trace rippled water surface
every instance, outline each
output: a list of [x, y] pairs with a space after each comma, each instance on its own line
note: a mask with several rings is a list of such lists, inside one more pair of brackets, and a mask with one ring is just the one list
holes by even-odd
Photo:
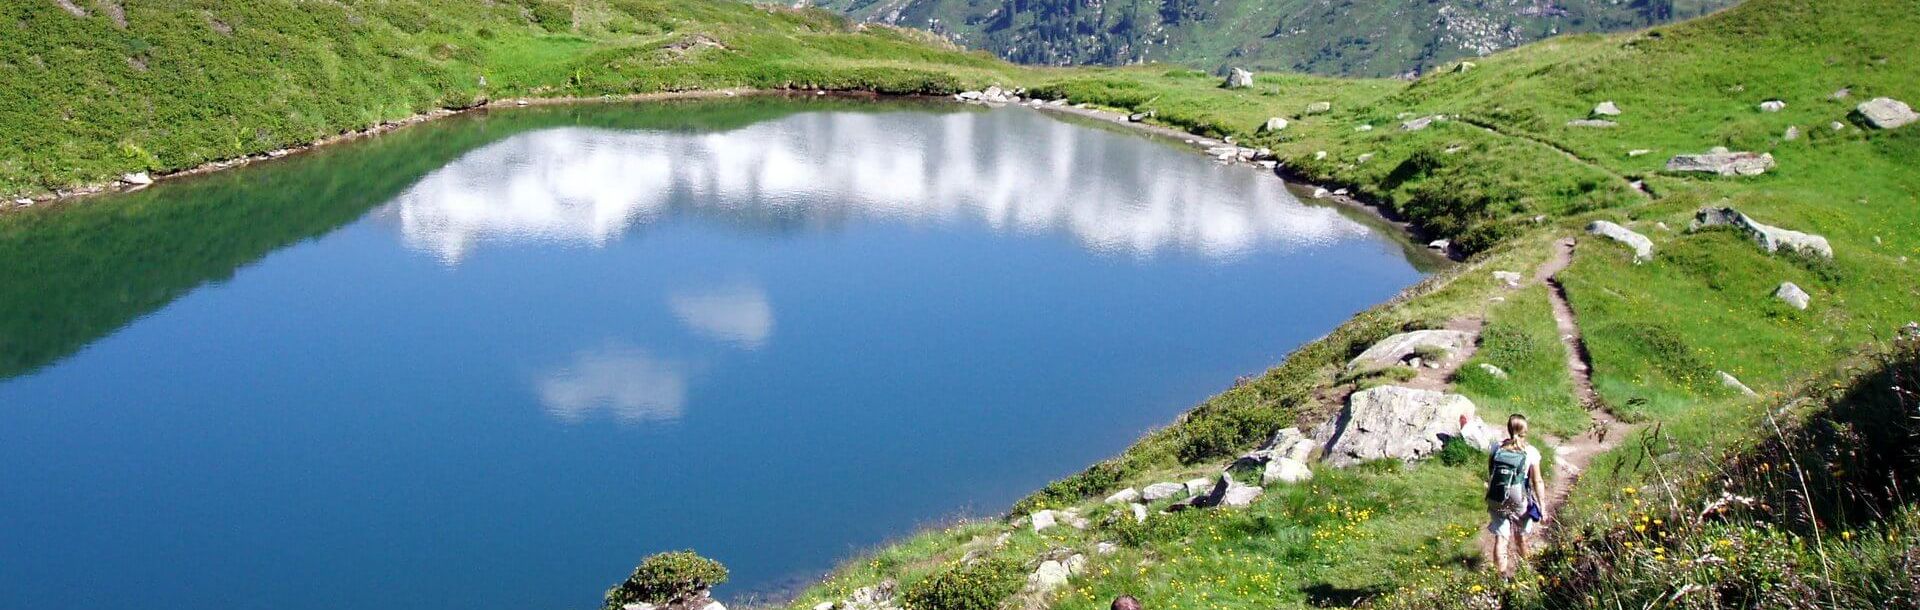
[[723, 596], [778, 592], [862, 549], [947, 517], [996, 513], [1028, 491], [1121, 449], [1136, 436], [1421, 277], [1419, 254], [1333, 208], [1302, 205], [1270, 173], [1216, 164], [1170, 143], [1023, 110], [841, 100], [758, 100], [532, 109], [453, 119], [250, 168], [164, 184], [140, 193], [0, 217], [0, 608], [586, 608], [648, 552], [691, 547], [726, 562], [735, 573]]

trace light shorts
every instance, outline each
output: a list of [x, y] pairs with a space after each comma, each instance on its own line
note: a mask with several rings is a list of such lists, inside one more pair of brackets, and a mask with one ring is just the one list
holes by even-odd
[[1488, 531], [1498, 537], [1507, 536], [1515, 524], [1519, 524], [1522, 535], [1530, 533], [1534, 523], [1526, 517], [1526, 505], [1523, 501], [1489, 508], [1490, 522], [1488, 526]]

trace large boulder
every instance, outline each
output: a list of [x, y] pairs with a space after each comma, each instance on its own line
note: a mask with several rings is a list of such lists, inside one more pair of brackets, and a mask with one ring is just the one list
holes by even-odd
[[1419, 351], [1442, 350], [1450, 356], [1460, 353], [1475, 342], [1475, 333], [1455, 330], [1419, 330], [1393, 335], [1375, 344], [1351, 360], [1346, 367], [1347, 371], [1393, 366], [1401, 363]]
[[1758, 222], [1731, 207], [1707, 207], [1698, 211], [1689, 231], [1697, 231], [1703, 228], [1718, 226], [1731, 226], [1749, 235], [1761, 248], [1770, 253], [1784, 249], [1796, 252], [1803, 255], [1831, 259], [1833, 255], [1831, 247], [1827, 240], [1821, 236], [1777, 227]]
[[1672, 156], [1665, 167], [1666, 171], [1673, 172], [1711, 173], [1723, 176], [1748, 176], [1759, 175], [1774, 167], [1775, 161], [1770, 153], [1758, 153], [1717, 150], [1701, 154], [1684, 154]]
[[1245, 88], [1253, 86], [1254, 82], [1254, 75], [1250, 71], [1236, 67], [1231, 69], [1229, 74], [1224, 84], [1228, 88]]
[[1651, 260], [1653, 247], [1651, 240], [1645, 236], [1612, 222], [1603, 220], [1598, 220], [1589, 224], [1587, 231], [1592, 234], [1609, 238], [1629, 246], [1634, 252], [1634, 262], [1638, 264]]
[[1028, 577], [1028, 589], [1033, 592], [1046, 593], [1053, 591], [1068, 582], [1071, 574], [1068, 568], [1062, 561], [1048, 560], [1041, 563], [1037, 569]]
[[1131, 488], [1127, 488], [1113, 494], [1105, 498], [1104, 502], [1108, 504], [1129, 503], [1137, 501], [1141, 498], [1141, 494], [1138, 489]]
[[1163, 482], [1146, 486], [1142, 491], [1141, 499], [1150, 502], [1175, 497], [1185, 492], [1185, 486], [1179, 483]]
[[1891, 129], [1903, 126], [1920, 120], [1920, 116], [1906, 103], [1888, 97], [1879, 97], [1860, 104], [1856, 107], [1856, 111], [1865, 122], [1878, 129]]
[[1313, 437], [1327, 449], [1323, 461], [1338, 468], [1378, 459], [1417, 460], [1438, 452], [1448, 438], [1460, 438], [1478, 448], [1488, 447], [1497, 437], [1495, 431], [1477, 416], [1475, 406], [1466, 396], [1398, 386], [1380, 386], [1352, 394], [1348, 405], [1337, 417], [1317, 427]]
[[1796, 309], [1805, 310], [1809, 306], [1811, 297], [1802, 289], [1792, 282], [1783, 282], [1773, 295]]

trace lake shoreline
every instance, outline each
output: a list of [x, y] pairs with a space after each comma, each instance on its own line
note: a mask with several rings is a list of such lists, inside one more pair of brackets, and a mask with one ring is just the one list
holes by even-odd
[[[175, 172], [150, 174], [151, 183], [199, 175], [290, 157], [327, 146], [372, 137], [427, 122], [476, 112], [523, 107], [713, 99], [749, 96], [876, 98], [943, 100], [990, 106], [1009, 105], [956, 101], [952, 96], [901, 95], [859, 90], [825, 90], [726, 88], [605, 96], [519, 97], [499, 100], [487, 99], [469, 106], [439, 108], [400, 119], [326, 137], [295, 146], [209, 162]], [[1308, 189], [1328, 187], [1277, 162], [1271, 171], [1291, 188], [1303, 203], [1328, 202], [1364, 213], [1397, 232], [1416, 247], [1423, 247], [1432, 236], [1382, 204], [1345, 194], [1315, 198]], [[1209, 145], [1225, 143], [1163, 125], [1131, 121], [1125, 114], [1089, 107], [1043, 104], [1038, 105], [1016, 104], [1045, 112], [1096, 120], [1155, 136], [1182, 140], [1203, 154]], [[46, 204], [58, 206], [77, 204], [95, 196], [132, 192], [148, 188], [151, 184], [130, 184], [120, 179], [0, 202], [0, 215], [21, 212]], [[1457, 262], [1465, 258], [1456, 252], [1435, 252], [1438, 257]]]

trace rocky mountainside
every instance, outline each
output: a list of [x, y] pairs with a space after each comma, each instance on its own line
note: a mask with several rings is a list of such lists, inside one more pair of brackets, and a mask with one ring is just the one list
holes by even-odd
[[1393, 76], [1418, 72], [1453, 59], [1489, 53], [1557, 34], [1631, 29], [1697, 16], [1731, 5], [1735, 0], [1385, 0], [1374, 2], [1332, 0], [798, 0], [870, 21], [925, 29], [944, 34], [967, 47], [985, 49], [1015, 61], [1032, 64], [1126, 64], [1158, 61], [1215, 71], [1229, 64], [1256, 68], [1358, 76]]

